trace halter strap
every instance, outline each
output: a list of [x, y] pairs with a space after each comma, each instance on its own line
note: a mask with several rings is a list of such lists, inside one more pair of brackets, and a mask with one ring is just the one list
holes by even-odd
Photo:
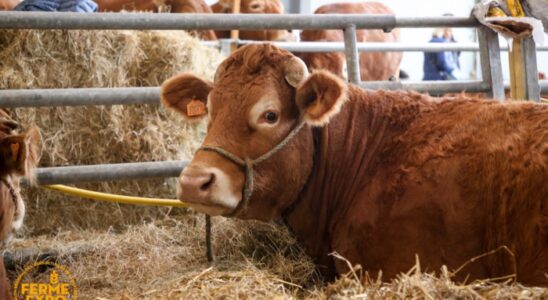
[[269, 151], [255, 159], [245, 158], [243, 159], [219, 147], [209, 146], [203, 146], [197, 150], [216, 152], [244, 169], [245, 175], [245, 183], [243, 191], [243, 198], [234, 210], [225, 216], [230, 217], [235, 216], [247, 207], [250, 198], [254, 189], [254, 171], [253, 167], [268, 159], [288, 144], [298, 133], [304, 126], [305, 122], [301, 121], [284, 139]]
[[12, 197], [12, 201], [15, 205], [15, 206], [17, 210], [17, 201], [18, 195], [12, 183], [5, 178], [1, 178], [0, 181], [4, 183], [8, 189], [9, 192], [11, 197]]

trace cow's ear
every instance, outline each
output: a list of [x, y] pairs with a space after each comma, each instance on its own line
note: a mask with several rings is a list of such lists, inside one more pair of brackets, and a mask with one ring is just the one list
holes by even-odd
[[207, 115], [207, 97], [213, 86], [211, 82], [203, 80], [191, 74], [185, 73], [174, 76], [167, 80], [162, 84], [161, 91], [161, 101], [163, 105], [176, 111], [189, 119], [198, 119], [206, 115]]
[[8, 173], [13, 173], [19, 175], [31, 175], [31, 171], [37, 164], [39, 159], [41, 139], [39, 131], [35, 128], [32, 128], [21, 134], [8, 136], [0, 140], [0, 164], [4, 171]]
[[313, 126], [322, 126], [328, 123], [330, 119], [340, 111], [341, 107], [347, 100], [347, 84], [338, 77], [326, 71], [319, 70], [315, 72], [297, 87], [296, 99], [297, 105], [303, 115], [304, 120], [309, 124]]

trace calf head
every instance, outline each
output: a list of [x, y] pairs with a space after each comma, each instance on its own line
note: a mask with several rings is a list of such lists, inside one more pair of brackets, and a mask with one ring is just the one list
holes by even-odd
[[0, 109], [0, 178], [17, 175], [20, 176], [30, 176], [39, 159], [39, 145], [41, 141], [40, 135], [38, 129], [33, 127], [21, 133], [18, 130], [18, 124], [7, 114], [5, 110]]
[[36, 165], [39, 159], [39, 152], [40, 136], [39, 132], [35, 127], [21, 133], [18, 132], [18, 124], [10, 118], [6, 111], [0, 109], [0, 208], [0, 219], [3, 220], [0, 225], [0, 240], [7, 240], [13, 230], [19, 229], [22, 225], [25, 209], [24, 203], [19, 193], [18, 186], [18, 176], [28, 176], [32, 179], [32, 170]]
[[[292, 132], [297, 134], [269, 158], [255, 165], [253, 178], [247, 178], [244, 168], [227, 157], [214, 151], [199, 150], [180, 176], [179, 197], [199, 211], [213, 215], [232, 215], [236, 212], [236, 217], [270, 220], [278, 216], [295, 201], [310, 175], [314, 151], [311, 126], [323, 126], [339, 111], [346, 98], [347, 85], [337, 77], [324, 71], [315, 73], [309, 76], [306, 67], [302, 61], [288, 52], [268, 44], [253, 44], [238, 49], [218, 67], [214, 82], [205, 81], [190, 74], [180, 74], [163, 83], [161, 94], [162, 104], [180, 113], [184, 118], [191, 119], [209, 117], [208, 130], [202, 147], [218, 147], [243, 160], [253, 160], [272, 150]], [[239, 205], [244, 198], [243, 190], [249, 180], [254, 180], [254, 187], [248, 205], [240, 210]], [[306, 125], [300, 131], [295, 130], [303, 121]]]

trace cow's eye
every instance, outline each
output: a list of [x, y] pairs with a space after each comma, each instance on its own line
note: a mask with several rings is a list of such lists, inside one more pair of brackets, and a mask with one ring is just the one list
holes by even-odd
[[270, 111], [266, 111], [264, 115], [264, 118], [268, 123], [273, 124], [278, 120], [278, 114], [276, 112]]

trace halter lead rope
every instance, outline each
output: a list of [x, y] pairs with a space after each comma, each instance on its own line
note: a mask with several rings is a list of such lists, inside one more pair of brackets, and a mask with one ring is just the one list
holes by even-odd
[[[244, 169], [245, 177], [245, 182], [243, 192], [242, 191], [243, 197], [234, 210], [224, 217], [234, 217], [247, 207], [249, 200], [253, 193], [254, 185], [254, 171], [253, 167], [268, 159], [284, 147], [295, 137], [305, 124], [304, 120], [300, 122], [284, 139], [269, 151], [255, 159], [245, 158], [243, 159], [234, 154], [219, 147], [209, 146], [202, 146], [196, 151], [209, 151], [214, 152], [226, 158]], [[211, 245], [211, 223], [210, 216], [206, 214], [206, 243], [208, 262], [214, 261], [213, 260]]]

